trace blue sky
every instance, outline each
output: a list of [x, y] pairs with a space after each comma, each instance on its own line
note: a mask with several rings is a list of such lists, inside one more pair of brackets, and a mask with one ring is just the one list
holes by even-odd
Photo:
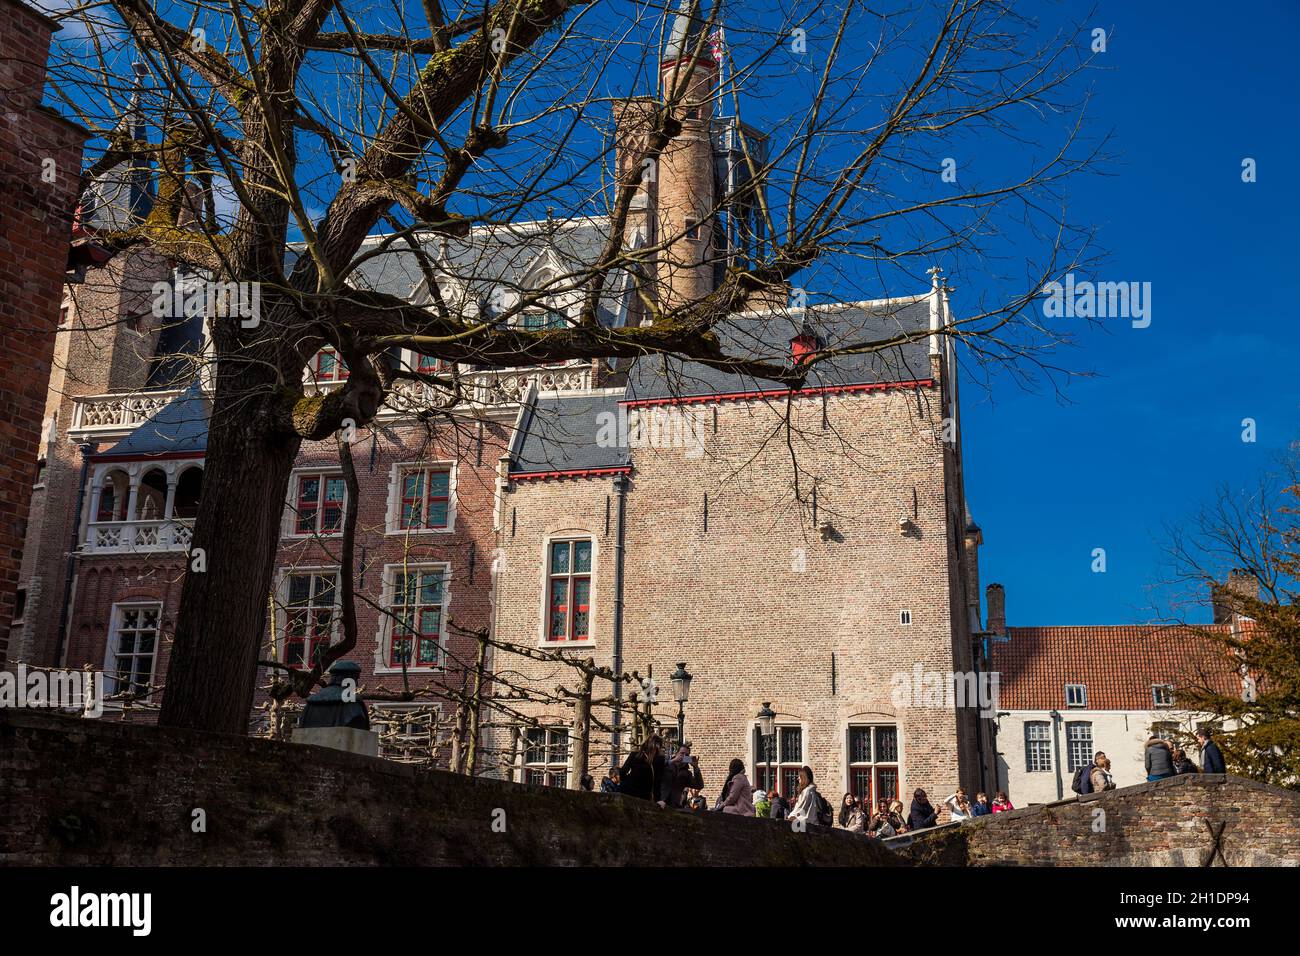
[[[1095, 272], [1098, 278], [1152, 282], [1152, 323], [1143, 330], [1124, 322], [1080, 334], [1079, 347], [1062, 358], [1071, 369], [1096, 371], [1098, 378], [1072, 381], [1063, 405], [1049, 393], [1030, 394], [1000, 379], [987, 395], [970, 388], [963, 394], [968, 496], [985, 537], [981, 577], [1006, 585], [1008, 622], [1014, 625], [1135, 623], [1153, 619], [1165, 596], [1149, 587], [1161, 578], [1164, 525], [1184, 518], [1223, 484], [1246, 487], [1300, 431], [1300, 341], [1296, 334], [1294, 232], [1300, 210], [1300, 188], [1292, 164], [1300, 149], [1295, 120], [1300, 111], [1294, 44], [1300, 36], [1300, 3], [1259, 3], [1230, 11], [1208, 3], [1171, 5], [1103, 2], [1094, 20], [1112, 30], [1104, 62], [1111, 69], [1093, 74], [1092, 116], [1115, 131], [1113, 176], [1081, 180], [1070, 190], [1074, 216], [1100, 226], [1099, 241], [1111, 255]], [[1258, 182], [1241, 182], [1242, 158], [1257, 159]], [[1257, 442], [1241, 441], [1243, 418], [1257, 421]], [[1106, 573], [1091, 571], [1094, 548], [1106, 550]]]

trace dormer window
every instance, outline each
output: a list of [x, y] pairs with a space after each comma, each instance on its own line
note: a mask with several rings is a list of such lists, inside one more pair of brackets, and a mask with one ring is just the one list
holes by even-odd
[[1065, 688], [1066, 706], [1072, 708], [1083, 708], [1087, 706], [1086, 686], [1083, 684], [1066, 684]]
[[1156, 708], [1169, 708], [1173, 706], [1174, 702], [1174, 697], [1173, 686], [1169, 684], [1157, 684], [1152, 686], [1152, 692], [1153, 706]]
[[566, 324], [562, 314], [551, 311], [539, 309], [530, 309], [523, 312], [521, 319], [521, 326], [528, 331], [540, 331], [563, 328]]

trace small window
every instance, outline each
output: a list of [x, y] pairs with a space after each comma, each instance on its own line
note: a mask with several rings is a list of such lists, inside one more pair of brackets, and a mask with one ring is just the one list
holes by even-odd
[[312, 377], [316, 382], [322, 382], [345, 381], [349, 376], [349, 371], [346, 365], [338, 355], [336, 349], [331, 346], [326, 346], [315, 355], [310, 366]]
[[540, 331], [564, 328], [566, 324], [563, 314], [558, 312], [536, 309], [524, 311], [521, 317], [522, 327], [527, 331]]
[[523, 782], [528, 784], [560, 788], [567, 788], [569, 771], [569, 731], [562, 728], [530, 728], [524, 731], [525, 748]]
[[450, 468], [443, 467], [424, 467], [402, 470], [399, 475], [401, 500], [398, 515], [398, 530], [446, 530], [450, 522], [451, 481]]
[[1085, 684], [1067, 684], [1065, 687], [1066, 707], [1079, 708], [1086, 707], [1087, 703], [1086, 688]]
[[1173, 706], [1174, 702], [1173, 686], [1168, 684], [1158, 684], [1152, 686], [1152, 695], [1154, 708], [1169, 708]]
[[1040, 772], [1050, 772], [1052, 768], [1050, 726], [1049, 722], [1032, 721], [1025, 724], [1025, 737], [1026, 771], [1031, 773]]
[[699, 240], [701, 237], [701, 227], [699, 219], [690, 218], [684, 220], [685, 238], [689, 240]]
[[900, 625], [908, 626], [912, 624], [912, 612], [907, 609], [900, 610]]
[[701, 115], [700, 107], [696, 106], [690, 106], [685, 111], [685, 119], [690, 120], [699, 120]]
[[297, 477], [294, 487], [294, 515], [291, 533], [296, 536], [325, 535], [342, 534], [346, 489], [342, 474], [304, 474]]
[[551, 541], [548, 558], [548, 597], [549, 616], [546, 639], [553, 642], [566, 641], [584, 641], [590, 639], [592, 553], [592, 541], [584, 540]]
[[332, 643], [337, 613], [337, 572], [295, 573], [287, 576], [283, 655], [283, 662], [294, 669], [304, 669], [315, 664]]
[[46, 480], [48, 472], [48, 461], [44, 456], [37, 460], [34, 486], [42, 486]]
[[11, 623], [16, 625], [22, 623], [25, 613], [25, 609], [27, 596], [27, 592], [25, 588], [19, 587], [15, 593], [15, 601], [14, 610]]

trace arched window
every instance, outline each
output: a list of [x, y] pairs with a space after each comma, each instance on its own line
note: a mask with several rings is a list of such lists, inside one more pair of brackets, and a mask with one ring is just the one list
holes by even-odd
[[179, 519], [196, 519], [201, 494], [203, 475], [203, 467], [195, 465], [186, 469], [179, 477], [174, 495], [172, 517]]
[[115, 469], [103, 476], [95, 521], [99, 522], [120, 521], [124, 520], [129, 494], [129, 478], [125, 470]]
[[143, 475], [137, 494], [137, 505], [136, 512], [138, 520], [159, 520], [165, 516], [167, 492], [167, 476], [161, 468], [153, 468]]

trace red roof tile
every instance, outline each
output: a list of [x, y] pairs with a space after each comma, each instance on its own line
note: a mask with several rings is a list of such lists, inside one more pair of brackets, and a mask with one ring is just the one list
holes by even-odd
[[1226, 693], [1240, 693], [1241, 683], [1221, 646], [1209, 634], [1227, 632], [1228, 625], [1210, 625], [1200, 628], [1181, 626], [1063, 626], [1007, 628], [1007, 641], [991, 639], [992, 669], [1000, 673], [999, 708], [1014, 710], [1046, 710], [1066, 708], [1065, 684], [1083, 684], [1086, 688], [1087, 710], [1145, 710], [1153, 708], [1152, 685], [1172, 683], [1176, 689], [1201, 675]]

